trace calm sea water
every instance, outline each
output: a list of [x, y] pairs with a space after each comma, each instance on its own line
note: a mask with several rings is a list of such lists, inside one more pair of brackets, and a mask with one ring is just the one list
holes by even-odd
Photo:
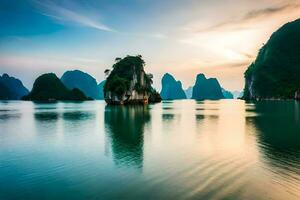
[[27, 102], [0, 102], [0, 199], [147, 199], [261, 199], [300, 200], [300, 102], [288, 101], [276, 101], [253, 103], [247, 103], [238, 100], [200, 101], [185, 100], [183, 101], [166, 101], [157, 105], [128, 107], [109, 107], [102, 101], [95, 101], [80, 103], [64, 103], [42, 104]]

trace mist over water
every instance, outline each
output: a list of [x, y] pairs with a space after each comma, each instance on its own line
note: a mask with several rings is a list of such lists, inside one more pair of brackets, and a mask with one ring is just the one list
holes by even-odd
[[165, 101], [159, 104], [144, 106], [108, 106], [102, 101], [94, 101], [79, 103], [61, 103], [44, 104], [18, 101], [0, 102], [0, 199], [106, 199], [110, 198], [119, 199], [205, 199], [300, 199], [300, 102], [292, 101], [273, 101], [252, 103], [238, 100], [202, 101], [182, 100], [180, 101]]

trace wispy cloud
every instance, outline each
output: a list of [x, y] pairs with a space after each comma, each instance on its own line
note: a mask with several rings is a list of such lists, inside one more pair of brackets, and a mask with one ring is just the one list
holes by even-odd
[[275, 7], [271, 7], [255, 10], [253, 10], [247, 13], [246, 14], [241, 20], [247, 20], [260, 17], [262, 16], [266, 16], [276, 14], [281, 12], [284, 11], [288, 10], [292, 8], [292, 9], [296, 8], [295, 5], [285, 4], [287, 5], [282, 5]]
[[283, 4], [271, 7], [268, 7], [260, 9], [252, 10], [243, 15], [244, 16], [233, 18], [235, 19], [230, 19], [226, 21], [221, 22], [208, 27], [198, 29], [196, 32], [200, 32], [215, 31], [222, 29], [226, 29], [228, 28], [232, 30], [236, 30], [237, 29], [241, 30], [247, 28], [247, 23], [263, 18], [266, 18], [271, 17], [275, 15], [293, 11], [297, 10], [300, 8], [300, 4], [298, 3], [285, 3], [287, 4]]
[[78, 10], [74, 10], [70, 8], [68, 8], [58, 4], [51, 1], [42, 1], [36, 0], [38, 1], [34, 1], [34, 3], [38, 8], [43, 15], [47, 16], [60, 23], [72, 23], [76, 25], [79, 25], [99, 30], [104, 31], [116, 32], [115, 30], [96, 19], [94, 16], [90, 16], [86, 14], [84, 14]]

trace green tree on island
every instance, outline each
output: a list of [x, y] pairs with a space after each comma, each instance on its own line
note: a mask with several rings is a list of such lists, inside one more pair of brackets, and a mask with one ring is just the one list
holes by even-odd
[[[124, 103], [122, 102], [128, 103], [141, 102], [149, 99], [151, 100], [157, 99], [157, 101], [160, 101], [156, 91], [151, 86], [153, 82], [152, 79], [153, 76], [150, 74], [146, 74], [144, 70], [145, 63], [141, 55], [136, 56], [126, 56], [124, 59], [118, 58], [115, 59], [116, 63], [112, 66], [112, 70], [109, 74], [106, 80], [104, 87], [104, 96], [108, 103]], [[108, 70], [105, 70], [107, 75]]]

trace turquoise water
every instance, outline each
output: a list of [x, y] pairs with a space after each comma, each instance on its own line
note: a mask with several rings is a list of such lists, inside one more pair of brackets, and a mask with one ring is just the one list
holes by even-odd
[[63, 103], [43, 104], [16, 101], [0, 103], [0, 199], [147, 199], [285, 199], [300, 199], [300, 102], [288, 101], [276, 101], [253, 103], [246, 103], [240, 100], [200, 101], [185, 100], [183, 101], [166, 101], [156, 105], [128, 107], [109, 107], [102, 101], [93, 101], [81, 103]]

